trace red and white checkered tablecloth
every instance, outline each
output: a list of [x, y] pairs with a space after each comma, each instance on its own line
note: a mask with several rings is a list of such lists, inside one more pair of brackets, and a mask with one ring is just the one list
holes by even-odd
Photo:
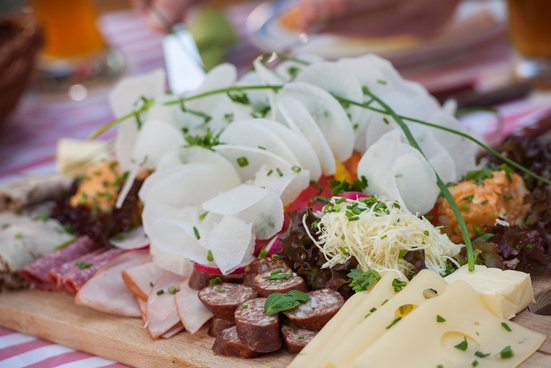
[[[55, 148], [57, 140], [62, 137], [85, 138], [96, 128], [111, 119], [106, 96], [111, 85], [90, 90], [87, 99], [78, 102], [72, 101], [65, 95], [51, 95], [31, 93], [24, 98], [17, 111], [0, 131], [0, 181], [6, 181], [21, 174], [54, 171]], [[33, 367], [40, 368], [57, 367], [71, 368], [108, 367], [125, 367], [120, 364], [0, 327], [0, 368]], [[101, 18], [101, 27], [110, 44], [123, 52], [127, 62], [127, 75], [142, 73], [164, 66], [161, 44], [161, 36], [153, 33], [145, 27], [142, 16], [130, 10], [106, 15]], [[496, 66], [504, 67], [503, 54], [477, 61], [475, 57], [466, 65], [451, 65], [444, 68], [407, 73], [408, 78], [414, 79], [426, 84], [456, 83], [468, 79], [476, 78]], [[533, 122], [541, 115], [548, 112], [551, 105], [551, 96], [537, 95], [498, 107], [504, 122], [502, 133], [507, 133]], [[230, 51], [229, 61], [241, 66], [247, 65], [257, 53], [248, 41], [244, 25], [251, 5], [238, 5], [229, 10], [230, 17], [241, 37], [241, 42]], [[487, 114], [469, 116], [464, 122], [482, 137], [494, 131], [495, 118]], [[108, 132], [104, 138], [109, 139], [113, 137], [114, 132]]]

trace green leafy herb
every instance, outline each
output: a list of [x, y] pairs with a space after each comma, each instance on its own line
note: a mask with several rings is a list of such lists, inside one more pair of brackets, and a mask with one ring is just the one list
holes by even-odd
[[210, 128], [207, 128], [204, 134], [191, 135], [187, 130], [183, 130], [184, 138], [188, 146], [197, 146], [209, 149], [212, 149], [213, 146], [220, 144], [219, 138], [222, 132], [223, 131], [217, 132], [219, 133], [214, 134]]
[[269, 273], [271, 274], [265, 277], [265, 278], [269, 280], [286, 280], [292, 277], [292, 274], [290, 273], [284, 273], [282, 269], [277, 269]]
[[478, 366], [479, 363], [478, 360], [475, 359], [471, 364], [472, 367], [474, 367]]
[[507, 323], [503, 322], [502, 321], [501, 325], [506, 331], [511, 332], [512, 330], [511, 328]]
[[180, 106], [180, 107], [182, 111], [193, 115], [198, 117], [202, 119], [205, 124], [211, 121], [212, 120], [212, 116], [202, 111], [189, 109], [185, 107], [184, 103], [183, 102]]
[[270, 169], [266, 174], [266, 176], [271, 176], [273, 172], [273, 169]]
[[333, 195], [337, 195], [344, 192], [352, 192], [350, 191], [359, 192], [363, 192], [368, 186], [368, 181], [365, 176], [361, 176], [359, 179], [351, 183], [344, 180], [343, 181], [335, 180], [329, 180], [328, 183], [330, 185]]
[[244, 304], [240, 307], [244, 310], [248, 309], [248, 304]]
[[292, 309], [300, 305], [301, 302], [308, 302], [310, 298], [307, 294], [302, 291], [298, 290], [292, 290], [284, 294], [282, 293], [274, 293], [269, 295], [266, 300], [264, 309], [264, 313], [268, 315], [272, 315], [280, 312]]
[[491, 170], [487, 168], [483, 168], [476, 170], [468, 171], [464, 177], [463, 180], [474, 180], [475, 184], [477, 185], [481, 185], [483, 184], [485, 179], [493, 178], [493, 175]]
[[328, 198], [323, 197], [319, 196], [314, 196], [310, 201], [310, 203], [320, 202], [323, 203], [328, 203], [330, 199]]
[[462, 351], [466, 351], [468, 347], [468, 343], [466, 337], [465, 337], [463, 341], [460, 343], [454, 346], [457, 349]]
[[446, 319], [443, 317], [439, 315], [436, 316], [436, 321], [437, 323], [441, 323], [446, 322]]
[[164, 294], [164, 290], [162, 289], [161, 289], [157, 291], [156, 294], [157, 295], [159, 296]]
[[277, 171], [278, 176], [282, 177], [284, 175], [280, 168], [276, 168], [276, 173]]
[[477, 351], [473, 354], [476, 356], [480, 358], [484, 358], [489, 356], [491, 354], [489, 353], [483, 353], [479, 351]]
[[392, 286], [395, 292], [399, 292], [407, 285], [407, 281], [403, 281], [397, 278], [394, 278], [392, 282]]
[[236, 161], [240, 168], [241, 167], [245, 167], [249, 165], [249, 162], [247, 158], [243, 156], [237, 158]]
[[246, 93], [240, 91], [236, 91], [234, 92], [227, 92], [228, 97], [234, 102], [237, 103], [245, 105], [249, 105], [250, 103], [249, 99]]
[[85, 261], [80, 260], [76, 262], [75, 261], [75, 266], [80, 269], [85, 269], [89, 268], [93, 266], [93, 264]]
[[168, 293], [172, 295], [176, 294], [179, 290], [179, 289], [173, 286], [169, 286], [167, 289]]
[[465, 196], [464, 195], [463, 200], [471, 202], [473, 200], [474, 196], [474, 194], [470, 194], [470, 195]]
[[511, 194], [504, 194], [503, 197], [505, 200], [511, 200], [513, 199], [513, 195]]
[[212, 251], [209, 250], [207, 254], [207, 261], [212, 262], [214, 261], [214, 257], [213, 256]]
[[511, 358], [514, 354], [513, 351], [510, 346], [507, 346], [503, 348], [499, 353], [500, 358], [505, 359]]
[[200, 241], [201, 237], [199, 231], [197, 227], [193, 226], [193, 229], [194, 235], [198, 241], [199, 239]]
[[377, 271], [373, 270], [369, 270], [363, 273], [360, 269], [355, 269], [350, 271], [347, 275], [351, 280], [350, 285], [355, 292], [366, 290], [371, 286], [381, 279], [381, 275]]
[[203, 212], [200, 216], [199, 214], [199, 220], [201, 221], [205, 220], [205, 219], [209, 212], [207, 211]]
[[215, 285], [223, 283], [223, 281], [220, 276], [217, 276], [209, 280], [209, 285]]

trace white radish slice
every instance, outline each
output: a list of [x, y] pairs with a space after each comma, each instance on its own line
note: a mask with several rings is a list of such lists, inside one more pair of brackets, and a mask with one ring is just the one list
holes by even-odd
[[[312, 64], [304, 68], [294, 81], [306, 83], [317, 86], [327, 91], [332, 94], [340, 96], [356, 102], [363, 102], [363, 95], [362, 88], [360, 84], [353, 74], [340, 64], [333, 62], [320, 62], [322, 63]], [[349, 112], [351, 121], [354, 125], [361, 120], [363, 109], [358, 106], [352, 105], [345, 109]]]
[[144, 228], [140, 226], [127, 232], [118, 234], [114, 237], [110, 239], [110, 243], [116, 247], [122, 249], [137, 249], [142, 248], [149, 245], [149, 239], [145, 233]]
[[449, 153], [433, 136], [432, 131], [424, 130], [422, 135], [419, 135], [415, 137], [423, 153], [433, 168], [439, 175], [444, 182], [445, 183], [454, 182], [459, 179], [456, 174], [456, 167], [455, 162]]
[[[284, 82], [283, 78], [277, 75], [276, 72], [269, 69], [257, 59], [253, 63], [254, 68], [259, 78], [264, 85], [280, 85]], [[266, 90], [266, 95], [268, 98], [269, 104], [271, 108], [270, 115], [270, 119], [275, 119], [276, 112], [275, 107], [275, 91]]]
[[179, 209], [170, 205], [158, 202], [151, 201], [144, 204], [144, 208], [142, 212], [142, 221], [145, 234], [150, 234], [151, 230], [151, 225], [160, 218], [170, 218], [175, 219], [179, 218]]
[[256, 172], [263, 166], [286, 168], [291, 168], [293, 165], [277, 155], [266, 150], [252, 147], [229, 145], [219, 145], [212, 148], [217, 152], [228, 160], [234, 167], [243, 181], [254, 179]]
[[304, 83], [297, 82], [293, 82], [285, 85], [279, 94], [286, 97], [291, 97], [296, 99], [305, 107], [319, 127], [330, 146], [335, 157], [341, 161], [344, 161], [350, 157], [353, 151], [354, 135], [352, 125], [342, 106], [326, 91], [316, 86]]
[[302, 62], [298, 62], [293, 60], [285, 60], [277, 65], [275, 68], [276, 72], [281, 76], [287, 81], [291, 81], [306, 67], [311, 64], [319, 63], [324, 61], [323, 57], [313, 54], [300, 54], [295, 57]]
[[326, 139], [310, 114], [302, 104], [294, 98], [283, 96], [280, 93], [276, 98], [278, 111], [282, 114], [283, 119], [289, 128], [298, 133], [303, 135], [313, 148], [319, 160], [323, 174], [328, 175], [334, 175], [336, 168], [336, 163], [330, 147]]
[[413, 213], [424, 214], [432, 209], [439, 194], [439, 190], [436, 184], [436, 177], [434, 171], [419, 151], [401, 141], [401, 137], [398, 131], [392, 131], [384, 136], [369, 148], [360, 161], [358, 167], [358, 176], [365, 176], [369, 182], [367, 190], [368, 194], [386, 197], [397, 201], [406, 209]]
[[266, 119], [254, 119], [245, 121], [237, 121], [229, 125], [220, 136], [219, 141], [225, 144], [253, 147], [267, 150], [275, 154], [294, 165], [299, 163], [297, 159], [287, 144], [283, 140], [270, 130], [264, 127], [262, 123]]
[[209, 149], [197, 146], [188, 146], [180, 149], [180, 157], [183, 163], [200, 163], [213, 164], [219, 166], [219, 169], [224, 171], [224, 174], [227, 179], [226, 180], [236, 183], [240, 182], [240, 179], [232, 164], [225, 158], [219, 154]]
[[[237, 71], [234, 65], [226, 63], [217, 66], [210, 71], [206, 76], [201, 86], [187, 95], [195, 95], [214, 90], [228, 87], [234, 84], [237, 78]], [[186, 102], [186, 107], [194, 110], [198, 110], [208, 112], [215, 104], [222, 97], [226, 97], [223, 93], [210, 96]]]
[[241, 220], [233, 216], [224, 216], [220, 222], [208, 235], [207, 240], [215, 262], [223, 274], [229, 274], [243, 264], [252, 261], [255, 241], [252, 229], [252, 224]]
[[182, 165], [177, 168], [169, 168], [162, 171], [157, 171], [147, 178], [142, 187], [139, 194], [143, 202], [156, 201], [178, 207], [200, 203], [220, 193], [230, 189], [240, 184], [240, 180], [226, 176], [228, 170], [220, 169], [220, 165], [208, 164], [196, 164]]
[[153, 259], [153, 262], [164, 270], [172, 272], [179, 275], [184, 276], [188, 275], [192, 272], [193, 268], [193, 262], [188, 259], [180, 254], [165, 250], [164, 248], [158, 247], [154, 244], [150, 244], [150, 253]]
[[292, 130], [286, 126], [277, 122], [265, 119], [258, 119], [257, 121], [264, 127], [270, 130], [283, 140], [292, 151], [298, 160], [300, 167], [309, 171], [311, 180], [318, 180], [321, 175], [321, 166], [318, 158], [313, 148], [303, 135]]
[[180, 166], [183, 163], [180, 156], [180, 149], [172, 149], [172, 150], [165, 152], [159, 160], [156, 166], [157, 170], [162, 170], [168, 168]]
[[189, 287], [188, 279], [184, 279], [180, 284], [178, 289], [179, 291], [175, 294], [175, 298], [179, 316], [186, 331], [191, 334], [195, 334], [209, 320], [214, 316], [204, 305], [198, 297], [198, 291]]
[[309, 184], [310, 180], [310, 175], [307, 170], [303, 169], [298, 173], [292, 170], [269, 167], [264, 167], [256, 173], [254, 185], [258, 187], [268, 189], [276, 193], [281, 199], [284, 205], [291, 203]]
[[143, 163], [142, 167], [155, 168], [163, 155], [167, 152], [176, 149], [184, 143], [183, 137], [180, 131], [175, 127], [167, 123], [160, 121], [147, 121], [139, 132], [137, 137], [132, 156], [133, 162], [138, 164]]
[[246, 184], [242, 184], [203, 203], [203, 208], [211, 213], [223, 215], [231, 215], [253, 225], [253, 231], [258, 239], [268, 239], [280, 231], [283, 225], [283, 204], [278, 194], [269, 190]]
[[[243, 91], [248, 97], [251, 106], [255, 111], [259, 111], [267, 107], [270, 107], [270, 99], [269, 101], [267, 90], [247, 90]], [[257, 73], [252, 71], [246, 73], [237, 81], [236, 86], [250, 86], [262, 84], [262, 82]]]

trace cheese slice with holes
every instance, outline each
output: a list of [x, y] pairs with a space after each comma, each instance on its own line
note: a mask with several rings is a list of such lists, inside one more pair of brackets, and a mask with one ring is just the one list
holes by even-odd
[[393, 297], [396, 293], [392, 285], [393, 280], [397, 278], [403, 281], [408, 281], [399, 271], [388, 271], [383, 274], [381, 279], [369, 290], [356, 293], [350, 298], [347, 301], [339, 311], [307, 345], [295, 358], [288, 367], [291, 368], [316, 368], [320, 367], [323, 360], [332, 350], [336, 342], [340, 341], [346, 337], [365, 317], [373, 306], [378, 305]]
[[[333, 368], [348, 367], [349, 363], [398, 323], [408, 318], [408, 314], [429, 300], [434, 296], [440, 295], [445, 291], [447, 284], [441, 276], [431, 270], [422, 270], [404, 289], [391, 298], [383, 302], [366, 306], [367, 312], [374, 308], [375, 310], [366, 317], [344, 338], [338, 341], [332, 339], [333, 348], [328, 358], [323, 361], [318, 367]], [[415, 346], [415, 335], [409, 336]], [[393, 365], [385, 364], [377, 367], [394, 367]], [[423, 330], [411, 332], [421, 334]]]
[[477, 265], [474, 272], [469, 272], [466, 264], [460, 268], [455, 272], [444, 279], [450, 284], [458, 280], [466, 282], [478, 292], [490, 310], [498, 316], [506, 319], [510, 319], [525, 308], [531, 303], [535, 302], [530, 276], [529, 274], [523, 272], [511, 270], [503, 270], [496, 268], [489, 268]]
[[[354, 368], [387, 367], [406, 367], [410, 368], [433, 367], [468, 367], [475, 366], [489, 368], [497, 368], [516, 367], [538, 349], [545, 340], [545, 336], [498, 317], [492, 312], [473, 288], [463, 281], [457, 281], [450, 285], [443, 294], [424, 303], [395, 325], [376, 341], [371, 344], [348, 366]], [[508, 347], [512, 353], [511, 356], [499, 354]]]
[[88, 167], [95, 163], [109, 158], [109, 151], [107, 142], [96, 140], [83, 140], [68, 138], [63, 138], [58, 141], [57, 146], [57, 171], [60, 173], [70, 175], [84, 175]]

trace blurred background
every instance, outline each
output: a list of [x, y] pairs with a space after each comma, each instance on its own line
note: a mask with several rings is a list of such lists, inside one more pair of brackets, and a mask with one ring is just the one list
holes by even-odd
[[[278, 0], [272, 1], [190, 0], [0, 0], [0, 158], [0, 180], [29, 171], [52, 171], [56, 141], [62, 137], [85, 138], [95, 129], [111, 119], [106, 95], [119, 78], [162, 68], [168, 69], [170, 86], [177, 90], [171, 78], [199, 82], [203, 72], [222, 62], [234, 63], [242, 73], [249, 68], [253, 59], [266, 52], [277, 51], [294, 54], [312, 54], [331, 59], [374, 52], [390, 59], [405, 77], [420, 82], [442, 101], [451, 98], [456, 100], [461, 112], [474, 111], [461, 119], [480, 136], [492, 140], [540, 120], [550, 112], [551, 98], [548, 89], [551, 85], [551, 1], [547, 0]], [[482, 112], [479, 108], [498, 112], [499, 116]]]

